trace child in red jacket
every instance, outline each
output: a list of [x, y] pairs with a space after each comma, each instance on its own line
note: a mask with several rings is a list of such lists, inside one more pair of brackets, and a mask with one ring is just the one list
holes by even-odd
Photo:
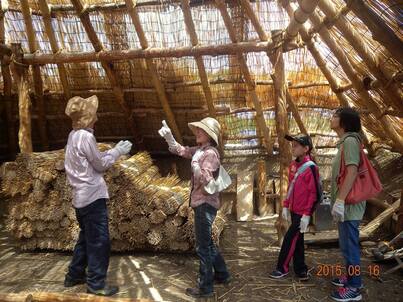
[[295, 273], [301, 282], [309, 279], [308, 270], [305, 263], [304, 250], [304, 234], [307, 230], [310, 219], [315, 207], [317, 199], [317, 192], [319, 176], [318, 168], [310, 155], [313, 147], [311, 139], [308, 135], [300, 134], [295, 136], [285, 136], [286, 139], [292, 142], [292, 155], [296, 158], [291, 163], [289, 167], [289, 185], [286, 199], [283, 202], [283, 210], [282, 215], [285, 220], [292, 222], [284, 238], [278, 259], [277, 268], [269, 275], [271, 278], [278, 279], [285, 277], [289, 271], [289, 264], [292, 257], [293, 259], [293, 265]]

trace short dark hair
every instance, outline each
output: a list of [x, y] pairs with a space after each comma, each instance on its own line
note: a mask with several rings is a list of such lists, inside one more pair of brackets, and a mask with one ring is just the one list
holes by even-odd
[[343, 107], [336, 110], [335, 113], [340, 119], [340, 127], [344, 129], [345, 132], [360, 132], [361, 130], [361, 123], [360, 116], [358, 112], [358, 111], [353, 108], [349, 107]]

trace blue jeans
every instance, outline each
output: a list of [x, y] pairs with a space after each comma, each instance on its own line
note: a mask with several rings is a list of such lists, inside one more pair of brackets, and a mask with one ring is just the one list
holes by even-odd
[[213, 292], [214, 283], [214, 279], [220, 280], [222, 281], [227, 279], [229, 275], [224, 259], [217, 248], [212, 239], [212, 225], [217, 213], [217, 209], [206, 203], [204, 203], [194, 208], [195, 218], [194, 216], [196, 247], [196, 252], [200, 260], [199, 277], [199, 281], [198, 288], [204, 293], [208, 293]]
[[[104, 288], [109, 263], [110, 245], [108, 222], [108, 215], [106, 203], [106, 199], [99, 199], [83, 208], [76, 209], [76, 217], [78, 221], [80, 229], [79, 237], [74, 249], [73, 258], [69, 266], [68, 275], [74, 279], [81, 279], [86, 277], [88, 286], [95, 290]], [[86, 275], [86, 267], [88, 267], [88, 271]]]
[[347, 284], [346, 286], [350, 287], [357, 288], [361, 287], [362, 282], [361, 277], [360, 270], [355, 269], [360, 266], [360, 256], [359, 233], [359, 220], [352, 220], [338, 223], [339, 239], [339, 245], [343, 255], [345, 262], [347, 274]]

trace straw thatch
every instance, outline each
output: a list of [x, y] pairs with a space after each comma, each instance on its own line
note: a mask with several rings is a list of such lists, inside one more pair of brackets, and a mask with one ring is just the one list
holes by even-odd
[[[161, 177], [158, 170], [147, 153], [141, 152], [129, 158], [119, 160], [106, 174], [105, 179], [109, 188], [110, 198], [108, 202], [112, 251], [131, 251], [138, 250], [175, 252], [192, 250], [194, 244], [193, 221], [193, 212], [189, 206], [189, 188], [188, 183], [181, 181], [175, 176]], [[2, 177], [1, 192], [9, 198], [9, 213], [6, 223], [7, 228], [18, 242], [21, 250], [43, 249], [72, 250], [79, 230], [71, 203], [72, 194], [65, 175], [63, 161], [64, 155], [63, 150], [38, 153], [19, 154], [15, 162], [5, 163], [2, 167]], [[225, 216], [226, 208], [231, 205], [226, 205], [219, 212], [213, 227], [213, 236], [217, 241], [226, 220]], [[100, 145], [102, 150], [110, 147], [106, 145]]]

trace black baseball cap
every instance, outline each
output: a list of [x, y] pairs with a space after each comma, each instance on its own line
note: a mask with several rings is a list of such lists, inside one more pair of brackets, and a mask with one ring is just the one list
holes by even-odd
[[285, 135], [285, 139], [286, 139], [289, 141], [295, 141], [304, 146], [308, 146], [310, 152], [313, 148], [313, 146], [311, 138], [309, 135], [302, 134], [298, 134], [293, 136], [289, 135]]

